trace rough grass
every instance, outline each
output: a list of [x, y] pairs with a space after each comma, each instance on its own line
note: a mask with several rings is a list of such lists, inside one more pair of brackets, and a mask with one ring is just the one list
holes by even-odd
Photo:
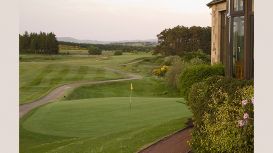
[[154, 56], [150, 57], [145, 57], [139, 58], [132, 60], [128, 63], [122, 65], [121, 68], [122, 70], [127, 71], [134, 73], [138, 73], [144, 76], [148, 76], [148, 77], [152, 75], [152, 71], [153, 69], [158, 67], [162, 64], [162, 60], [163, 58], [159, 56]]
[[141, 80], [137, 80], [121, 82], [105, 83], [106, 84], [93, 85], [83, 86], [76, 89], [69, 94], [66, 98], [67, 100], [78, 99], [96, 98], [105, 97], [129, 97], [130, 95], [130, 85], [132, 82], [134, 88], [132, 93], [132, 97], [179, 97], [179, 91], [168, 86], [164, 81], [154, 78], [151, 77], [147, 78], [147, 77]]
[[132, 110], [129, 109], [129, 97], [117, 97], [115, 98], [96, 98], [72, 101], [65, 101], [52, 103], [38, 109], [26, 118], [21, 120], [20, 127], [20, 152], [52, 152], [56, 153], [73, 152], [88, 153], [93, 152], [100, 153], [115, 153], [119, 152], [130, 153], [135, 152], [144, 145], [155, 141], [164, 136], [183, 128], [187, 118], [191, 116], [190, 112], [184, 104], [177, 102], [184, 99], [178, 98], [133, 98], [132, 106]]

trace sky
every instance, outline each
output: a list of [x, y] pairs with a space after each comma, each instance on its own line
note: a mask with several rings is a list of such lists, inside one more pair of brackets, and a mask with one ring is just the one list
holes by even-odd
[[156, 35], [166, 28], [171, 28], [178, 25], [191, 26], [211, 26], [211, 17], [210, 9], [205, 5], [211, 0], [20, 0], [20, 34], [25, 31], [32, 32], [54, 32], [59, 37], [72, 37], [78, 39], [83, 39], [105, 41], [137, 40], [156, 39]]

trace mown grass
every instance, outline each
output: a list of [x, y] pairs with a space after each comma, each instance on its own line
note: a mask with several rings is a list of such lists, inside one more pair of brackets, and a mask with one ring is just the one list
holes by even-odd
[[121, 56], [87, 56], [77, 55], [73, 56], [57, 55], [53, 56], [49, 55], [20, 55], [21, 58], [19, 67], [20, 71], [20, 104], [27, 103], [39, 98], [58, 86], [67, 83], [78, 81], [105, 80], [123, 78], [126, 76], [109, 71], [104, 70], [105, 67], [117, 67], [121, 64], [137, 58], [151, 56], [150, 54], [126, 54]]
[[20, 125], [20, 152], [24, 153], [33, 152], [52, 152], [57, 153], [72, 152], [89, 153], [93, 152], [100, 153], [118, 153], [116, 152], [130, 153], [135, 152], [146, 144], [153, 142], [164, 136], [174, 132], [184, 127], [184, 123], [192, 115], [185, 105], [177, 102], [184, 99], [178, 98], [145, 98], [133, 97], [131, 112], [129, 108], [129, 97], [117, 97], [115, 98], [96, 98], [81, 100], [56, 102], [47, 105], [38, 109], [26, 118], [22, 119]]
[[[175, 90], [168, 87], [163, 79], [153, 77], [150, 73], [152, 69], [160, 64], [157, 57], [152, 57], [151, 54], [125, 54], [121, 56], [85, 56], [81, 55], [69, 56], [61, 56], [43, 57], [32, 55], [27, 55], [22, 57], [20, 65], [20, 74], [25, 71], [24, 75], [20, 76], [20, 86], [23, 85], [33, 84], [37, 89], [42, 83], [50, 85], [66, 81], [93, 79], [107, 79], [121, 76], [112, 76], [116, 74], [106, 74], [103, 68], [108, 67], [136, 73], [143, 75], [145, 79], [139, 80], [84, 86], [74, 90], [68, 96], [65, 101], [54, 102], [38, 108], [28, 114], [20, 120], [20, 153], [122, 153], [132, 153], [137, 151], [144, 146], [160, 139], [185, 127], [186, 120], [191, 117], [191, 113], [184, 103], [184, 98], [179, 98], [179, 93]], [[134, 87], [132, 101], [132, 109], [130, 110], [129, 98], [131, 81]], [[28, 92], [35, 95], [36, 88], [35, 90]], [[27, 67], [33, 67], [36, 70], [32, 70]], [[64, 77], [55, 77], [63, 75], [67, 75]], [[103, 73], [104, 75], [94, 76]], [[40, 79], [43, 75], [46, 78]]]
[[[55, 87], [63, 84], [76, 81], [91, 80], [104, 80], [118, 78], [122, 78], [123, 76], [116, 73], [97, 68], [93, 67], [76, 65], [64, 64], [46, 64], [36, 63], [35, 65], [32, 63], [21, 63], [20, 68], [21, 66], [20, 73], [20, 103], [26, 103], [38, 98], [46, 93]], [[29, 67], [27, 70], [24, 68]]]

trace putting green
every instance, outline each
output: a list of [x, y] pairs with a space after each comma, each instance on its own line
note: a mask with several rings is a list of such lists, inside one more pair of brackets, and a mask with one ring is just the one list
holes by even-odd
[[93, 138], [134, 129], [140, 129], [148, 127], [155, 126], [174, 119], [190, 116], [190, 112], [183, 104], [179, 103], [182, 99], [176, 98], [133, 98], [132, 107], [131, 112], [129, 108], [129, 98], [127, 97], [117, 98], [98, 98], [81, 100], [71, 101], [66, 101], [53, 103], [40, 108], [23, 122], [23, 127], [30, 131], [42, 134], [69, 137], [93, 137]]

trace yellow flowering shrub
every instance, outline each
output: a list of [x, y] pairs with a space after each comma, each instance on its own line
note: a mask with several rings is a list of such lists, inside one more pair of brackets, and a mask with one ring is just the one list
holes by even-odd
[[157, 68], [152, 71], [153, 75], [161, 77], [165, 76], [165, 75], [167, 72], [169, 68], [169, 67], [165, 65], [161, 66], [163, 67]]

